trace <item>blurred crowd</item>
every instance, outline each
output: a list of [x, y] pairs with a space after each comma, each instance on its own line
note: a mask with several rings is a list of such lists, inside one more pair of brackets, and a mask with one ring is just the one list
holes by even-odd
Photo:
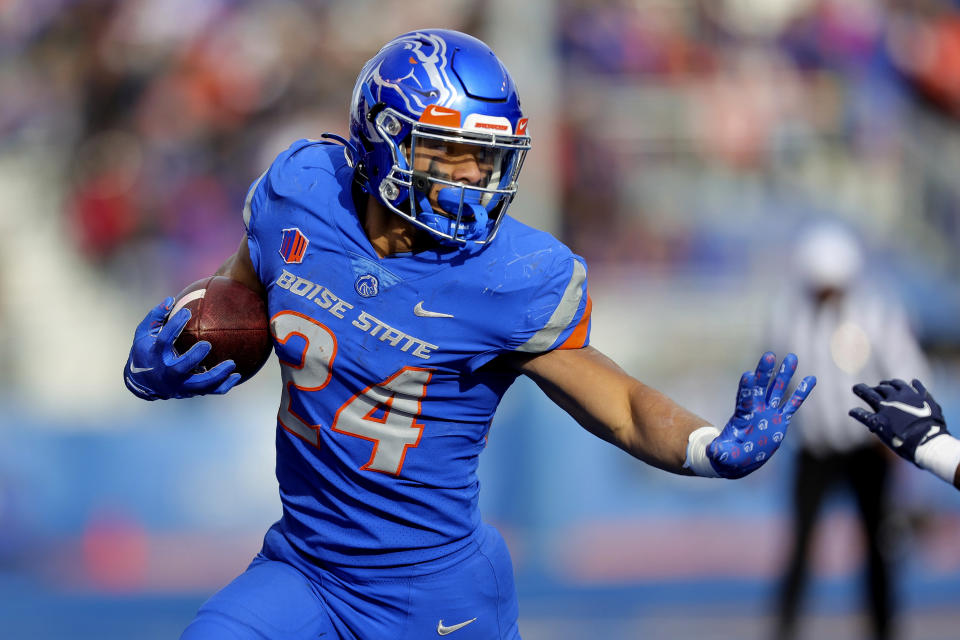
[[[63, 228], [72, 245], [111, 281], [129, 290], [169, 291], [212, 271], [237, 246], [242, 232], [239, 211], [248, 186], [276, 154], [293, 140], [346, 129], [348, 100], [356, 74], [370, 53], [399, 30], [414, 29], [419, 0], [402, 6], [375, 2], [257, 2], [238, 0], [135, 0], [124, 2], [117, 0], [16, 0], [0, 3], [0, 96], [0, 145], [55, 148], [64, 165], [54, 168], [52, 189], [63, 189]], [[441, 22], [466, 30], [476, 29], [470, 21], [483, 4], [455, 1], [430, 11]], [[371, 24], [366, 11], [373, 10], [381, 19]]]
[[558, 40], [564, 66], [566, 226], [569, 241], [594, 260], [713, 269], [737, 260], [750, 233], [777, 225], [789, 232], [791, 219], [834, 217], [849, 221], [882, 247], [895, 238], [907, 252], [923, 247], [924, 258], [955, 274], [959, 193], [946, 167], [960, 162], [956, 117], [960, 114], [960, 16], [956, 3], [937, 0], [885, 2], [878, 0], [779, 0], [775, 2], [566, 2]]
[[[739, 268], [746, 230], [809, 216], [847, 217], [880, 240], [906, 237], [942, 269], [957, 270], [952, 248], [960, 238], [956, 214], [960, 195], [945, 167], [957, 164], [955, 116], [960, 115], [960, 11], [948, 0], [779, 0], [772, 2], [682, 0], [678, 2], [557, 0], [556, 40], [561, 82], [558, 110], [564, 239], [593, 263], [634, 263], [671, 268]], [[129, 287], [169, 287], [204, 274], [234, 248], [240, 233], [237, 210], [250, 180], [292, 139], [345, 129], [347, 104], [355, 73], [377, 44], [416, 24], [417, 16], [484, 36], [485, 2], [411, 3], [316, 1], [50, 0], [1, 2], [0, 142], [44, 143], [61, 150], [64, 226], [73, 245], [93, 264]]]

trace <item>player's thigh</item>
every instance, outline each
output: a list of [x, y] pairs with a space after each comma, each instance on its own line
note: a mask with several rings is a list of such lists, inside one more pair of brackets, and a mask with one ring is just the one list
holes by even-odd
[[446, 571], [418, 579], [412, 584], [410, 610], [405, 639], [428, 638], [449, 635], [452, 640], [520, 640], [517, 622], [519, 612], [511, 559], [502, 537], [492, 527], [488, 527], [477, 552], [462, 563]]
[[324, 606], [313, 585], [302, 573], [283, 562], [257, 558], [246, 571], [204, 603], [195, 618], [181, 636], [181, 640], [297, 639], [301, 638], [313, 640], [334, 635], [325, 636], [330, 630], [329, 620]]

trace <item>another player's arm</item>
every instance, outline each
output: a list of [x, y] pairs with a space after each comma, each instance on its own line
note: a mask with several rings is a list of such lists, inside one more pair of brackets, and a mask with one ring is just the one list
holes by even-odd
[[920, 381], [914, 378], [912, 386], [899, 379], [883, 381], [874, 388], [862, 383], [853, 387], [854, 393], [868, 404], [873, 412], [860, 407], [849, 410], [849, 414], [869, 428], [892, 450], [905, 459], [930, 472], [960, 489], [960, 442], [948, 431], [941, 407]]
[[678, 474], [740, 477], [758, 468], [779, 446], [790, 418], [814, 386], [815, 378], [804, 378], [789, 401], [780, 406], [782, 396], [797, 365], [796, 357], [790, 353], [774, 378], [775, 356], [771, 353], [764, 354], [754, 373], [748, 372], [741, 377], [735, 412], [722, 431], [654, 389], [628, 375], [610, 359], [591, 346], [579, 349], [557, 350], [516, 361], [518, 369], [535, 381], [544, 392], [587, 430], [649, 464]]

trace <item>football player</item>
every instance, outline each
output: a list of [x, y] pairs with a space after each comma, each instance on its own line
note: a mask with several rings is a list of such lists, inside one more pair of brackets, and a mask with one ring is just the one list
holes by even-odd
[[960, 443], [947, 429], [941, 407], [918, 379], [914, 379], [911, 386], [901, 379], [885, 380], [873, 387], [861, 383], [853, 386], [853, 392], [870, 406], [872, 412], [860, 407], [850, 409], [849, 414], [869, 428], [891, 449], [903, 458], [960, 489]]
[[[591, 312], [584, 261], [548, 234], [531, 229], [507, 215], [530, 139], [512, 77], [485, 43], [456, 31], [422, 30], [393, 39], [362, 68], [352, 96], [348, 140], [332, 135], [292, 143], [252, 185], [242, 211], [246, 235], [218, 272], [246, 284], [265, 298], [282, 377], [276, 437], [276, 468], [284, 514], [267, 532], [262, 550], [245, 572], [204, 604], [183, 638], [425, 638], [456, 633], [458, 639], [518, 638], [518, 608], [509, 553], [500, 535], [479, 518], [476, 468], [493, 415], [504, 392], [519, 375], [526, 375], [586, 429], [647, 463], [678, 474], [738, 478], [760, 467], [779, 446], [792, 416], [816, 382], [806, 377], [789, 398], [784, 396], [798, 361], [791, 353], [777, 369], [774, 353], [763, 354], [755, 370], [742, 375], [732, 417], [720, 430], [634, 378], [588, 344]], [[180, 356], [170, 347], [189, 316], [184, 309], [167, 318], [172, 297], [150, 311], [136, 332], [124, 377], [131, 391], [146, 400], [227, 392], [239, 379], [230, 360], [200, 374], [193, 370], [210, 348], [202, 341]]]

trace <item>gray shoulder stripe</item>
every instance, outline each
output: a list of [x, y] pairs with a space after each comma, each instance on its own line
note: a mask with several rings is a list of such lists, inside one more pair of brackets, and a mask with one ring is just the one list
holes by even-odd
[[251, 203], [256, 190], [261, 182], [267, 174], [269, 170], [269, 168], [263, 172], [253, 184], [250, 188], [246, 196], [243, 209], [243, 220], [245, 228], [249, 229], [250, 220], [252, 212], [251, 211]]
[[542, 353], [549, 348], [569, 325], [575, 316], [583, 294], [583, 285], [586, 279], [586, 270], [580, 261], [574, 260], [573, 273], [558, 305], [545, 326], [536, 333], [525, 343], [516, 349], [521, 352], [536, 353]]

